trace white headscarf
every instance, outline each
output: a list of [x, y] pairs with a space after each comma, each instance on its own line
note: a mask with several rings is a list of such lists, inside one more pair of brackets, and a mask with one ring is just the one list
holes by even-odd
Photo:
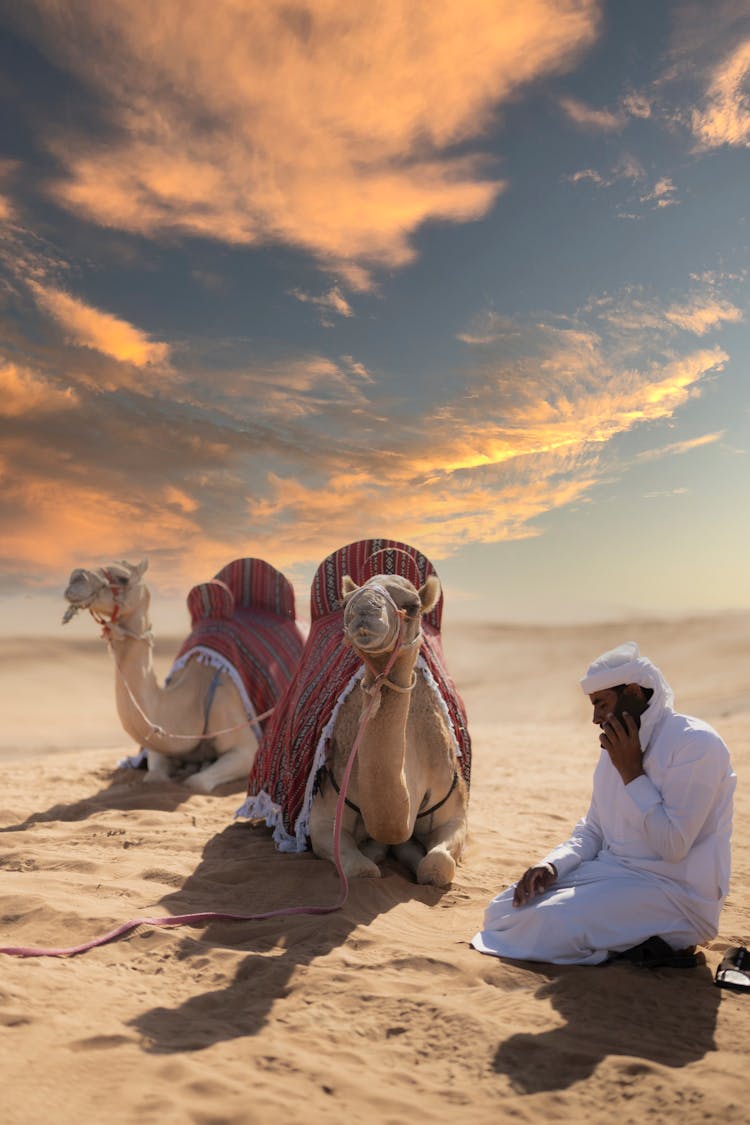
[[632, 641], [628, 641], [598, 657], [589, 667], [586, 674], [580, 681], [582, 689], [587, 695], [623, 684], [637, 684], [653, 691], [648, 707], [641, 717], [640, 734], [641, 747], [645, 750], [655, 726], [665, 712], [673, 710], [674, 698], [672, 690], [660, 671], [648, 658], [640, 656], [638, 645]]

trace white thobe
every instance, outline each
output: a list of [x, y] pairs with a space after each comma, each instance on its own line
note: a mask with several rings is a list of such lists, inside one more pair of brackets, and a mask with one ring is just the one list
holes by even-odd
[[517, 908], [512, 905], [514, 886], [493, 899], [486, 910], [483, 929], [471, 942], [481, 952], [503, 957], [557, 963], [601, 963], [612, 953], [624, 951], [657, 934], [675, 949], [707, 941], [717, 933], [719, 914], [729, 888], [733, 794], [736, 780], [725, 744], [713, 728], [697, 719], [666, 710], [654, 727], [642, 761], [645, 774], [625, 785], [604, 749], [595, 770], [590, 808], [568, 839], [540, 861], [554, 863], [559, 876], [551, 889]]

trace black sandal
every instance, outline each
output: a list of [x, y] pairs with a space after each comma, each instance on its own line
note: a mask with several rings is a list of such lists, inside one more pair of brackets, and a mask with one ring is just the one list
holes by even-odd
[[715, 984], [720, 987], [738, 991], [750, 991], [750, 954], [745, 946], [739, 947], [730, 947], [726, 952], [720, 964], [717, 968], [715, 976]]

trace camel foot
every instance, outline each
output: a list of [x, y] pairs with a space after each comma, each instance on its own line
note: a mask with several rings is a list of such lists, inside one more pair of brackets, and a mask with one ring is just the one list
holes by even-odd
[[380, 864], [385, 860], [388, 849], [387, 845], [383, 845], [372, 839], [368, 839], [361, 847], [361, 852], [369, 859], [376, 864]]
[[417, 883], [445, 887], [451, 884], [455, 875], [456, 863], [452, 856], [444, 851], [435, 850], [429, 853], [422, 859], [417, 868]]
[[161, 783], [171, 781], [171, 769], [172, 763], [169, 757], [155, 750], [147, 749], [147, 761], [148, 769], [144, 780], [149, 783]]
[[155, 784], [168, 783], [174, 781], [168, 771], [147, 769], [143, 779], [145, 784]]
[[381, 878], [381, 871], [377, 864], [373, 862], [364, 855], [360, 853], [358, 857], [349, 857], [345, 860], [342, 859], [342, 865], [347, 879], [358, 878]]
[[253, 763], [254, 749], [244, 746], [239, 746], [222, 754], [213, 762], [203, 767], [199, 772], [193, 774], [186, 779], [185, 785], [195, 792], [206, 794], [210, 793], [220, 785], [241, 780], [246, 781]]
[[200, 771], [191, 775], [185, 779], [184, 784], [187, 788], [191, 789], [193, 792], [206, 794], [211, 792], [214, 787], [210, 778], [207, 780], [203, 773]]

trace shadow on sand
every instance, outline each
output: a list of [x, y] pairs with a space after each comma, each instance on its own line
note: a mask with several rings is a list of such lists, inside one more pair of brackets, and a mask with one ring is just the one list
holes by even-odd
[[[263, 1028], [274, 1005], [288, 994], [293, 974], [347, 941], [356, 928], [367, 926], [379, 915], [416, 898], [428, 905], [437, 904], [444, 893], [439, 889], [416, 885], [395, 861], [385, 861], [382, 879], [353, 879], [345, 906], [333, 913], [322, 915], [302, 914], [248, 922], [212, 922], [203, 929], [186, 931], [174, 956], [189, 962], [195, 980], [215, 981], [222, 970], [215, 949], [250, 950], [229, 982], [196, 995], [174, 1008], [160, 1006], [145, 1012], [131, 1023], [143, 1036], [143, 1048], [150, 1053], [169, 1053], [203, 1049], [221, 1041], [254, 1035]], [[315, 857], [311, 852], [290, 855], [277, 852], [267, 828], [237, 822], [208, 841], [197, 869], [178, 892], [161, 901], [174, 914], [212, 910], [248, 914], [301, 905], [328, 906], [339, 900], [341, 887], [334, 866]]]
[[[90, 795], [71, 802], [54, 804], [45, 810], [36, 811], [18, 823], [0, 826], [0, 833], [21, 832], [40, 823], [82, 821], [97, 813], [107, 810], [134, 810], [155, 809], [163, 811], [174, 811], [195, 795], [190, 789], [174, 780], [152, 782], [146, 781], [146, 771], [139, 769], [104, 769], [94, 770], [91, 775], [94, 780], [104, 782], [103, 787]], [[244, 780], [218, 787], [212, 795], [225, 796], [233, 793], [242, 794], [246, 788]]]
[[671, 1067], [684, 1067], [716, 1049], [714, 1037], [720, 996], [706, 964], [689, 969], [642, 969], [621, 962], [600, 966], [541, 967], [523, 964], [532, 973], [548, 977], [535, 993], [537, 999], [548, 1000], [566, 1021], [564, 1025], [538, 1034], [515, 1034], [499, 1044], [494, 1059], [494, 1071], [507, 1075], [516, 1091], [527, 1094], [563, 1089], [589, 1077], [603, 1060], [611, 1055], [636, 1057], [629, 1071], [634, 1076], [649, 1069], [648, 1062]]

